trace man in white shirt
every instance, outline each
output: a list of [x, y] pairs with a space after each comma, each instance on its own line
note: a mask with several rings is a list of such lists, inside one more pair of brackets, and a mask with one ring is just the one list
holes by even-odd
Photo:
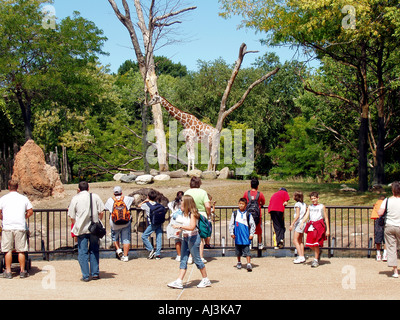
[[[72, 233], [77, 236], [78, 242], [78, 260], [81, 268], [82, 276], [82, 281], [86, 282], [90, 281], [90, 275], [92, 280], [96, 280], [99, 279], [99, 238], [90, 234], [89, 227], [91, 222], [90, 203], [89, 184], [85, 181], [79, 182], [78, 190], [78, 194], [73, 197], [68, 209], [68, 216], [70, 217], [73, 224]], [[104, 205], [98, 194], [92, 194], [93, 221], [96, 222], [103, 218]]]
[[26, 219], [33, 215], [33, 210], [32, 205], [27, 197], [19, 193], [18, 192], [18, 182], [14, 180], [9, 180], [8, 185], [9, 193], [0, 199], [0, 218], [2, 221], [2, 238], [1, 242], [2, 252], [5, 252], [5, 260], [6, 270], [3, 274], [3, 278], [12, 279], [11, 267], [12, 259], [12, 251], [15, 250], [18, 254], [18, 260], [20, 264], [20, 277], [24, 278], [29, 275], [25, 267], [25, 254], [28, 250]]

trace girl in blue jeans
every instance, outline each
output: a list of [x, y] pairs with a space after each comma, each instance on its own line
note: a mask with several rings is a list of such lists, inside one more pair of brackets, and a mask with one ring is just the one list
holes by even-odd
[[199, 216], [194, 200], [190, 195], [184, 195], [181, 204], [181, 209], [183, 213], [184, 222], [180, 225], [174, 225], [173, 227], [181, 230], [183, 237], [181, 251], [181, 256], [180, 269], [178, 279], [168, 284], [168, 287], [182, 289], [183, 287], [183, 279], [187, 270], [187, 263], [189, 255], [191, 254], [194, 262], [200, 271], [202, 276], [202, 281], [196, 286], [199, 288], [203, 288], [211, 286], [211, 283], [207, 276], [206, 268], [200, 257], [200, 245], [201, 239], [197, 227]]

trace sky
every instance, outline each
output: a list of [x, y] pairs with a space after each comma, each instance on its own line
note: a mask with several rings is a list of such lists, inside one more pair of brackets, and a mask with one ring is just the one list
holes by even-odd
[[[184, 7], [197, 6], [195, 10], [187, 12], [182, 19], [183, 23], [179, 25], [177, 30], [179, 34], [176, 38], [185, 40], [161, 47], [155, 51], [155, 56], [165, 56], [174, 62], [183, 64], [191, 71], [198, 71], [198, 60], [210, 62], [220, 58], [233, 65], [238, 58], [239, 49], [242, 43], [246, 43], [248, 51], [260, 51], [256, 53], [250, 53], [245, 56], [242, 67], [250, 67], [258, 57], [262, 57], [266, 52], [276, 52], [282, 63], [297, 57], [295, 51], [285, 48], [273, 48], [259, 44], [264, 35], [251, 29], [237, 29], [241, 19], [237, 17], [226, 19], [218, 16], [219, 5], [217, 0], [192, 0], [185, 3]], [[100, 56], [100, 60], [103, 65], [108, 65], [111, 72], [117, 72], [120, 65], [127, 60], [136, 60], [129, 34], [127, 30], [117, 18], [111, 6], [107, 0], [55, 0], [53, 4], [58, 22], [68, 16], [72, 16], [74, 11], [79, 11], [82, 17], [94, 22], [99, 29], [103, 30], [105, 35], [108, 39], [102, 50], [108, 52], [110, 56]], [[122, 1], [117, 0], [121, 11], [123, 13]], [[131, 12], [133, 12], [133, 1], [128, 1], [131, 5]]]

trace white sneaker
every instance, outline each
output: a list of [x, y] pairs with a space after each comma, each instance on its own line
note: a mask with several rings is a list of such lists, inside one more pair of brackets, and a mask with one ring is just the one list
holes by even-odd
[[203, 258], [201, 258], [202, 261], [205, 265], [207, 262], [207, 260]]
[[175, 259], [175, 261], [180, 262], [181, 260], [181, 256], [179, 255], [177, 255]]
[[387, 261], [387, 253], [384, 252], [382, 257], [382, 261]]
[[122, 255], [123, 257], [123, 252], [121, 248], [117, 249], [116, 252], [117, 256], [121, 259]]
[[183, 289], [183, 285], [181, 280], [178, 279], [166, 285], [169, 286], [167, 287], [179, 289]]
[[376, 261], [382, 261], [381, 255], [379, 254], [377, 254], [376, 257]]
[[186, 263], [191, 264], [193, 263], [193, 261], [192, 257], [189, 257], [188, 260], [189, 261]]
[[294, 260], [293, 261], [294, 264], [298, 264], [303, 263], [305, 262], [305, 258], [304, 257], [300, 257], [300, 256], [298, 257]]
[[128, 262], [129, 260], [128, 256], [122, 256], [120, 260], [124, 262]]
[[201, 288], [210, 287], [211, 285], [211, 283], [209, 279], [207, 278], [203, 278], [199, 284], [198, 283], [197, 288]]
[[252, 272], [252, 265], [253, 264], [249, 263], [247, 265], [247, 270], [248, 272]]

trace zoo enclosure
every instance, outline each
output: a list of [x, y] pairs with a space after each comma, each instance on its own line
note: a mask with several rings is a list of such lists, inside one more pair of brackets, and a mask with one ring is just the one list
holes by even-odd
[[[330, 235], [324, 245], [324, 249], [328, 249], [328, 257], [332, 256], [335, 250], [361, 250], [370, 252], [374, 247], [373, 241], [374, 235], [374, 220], [370, 219], [372, 207], [368, 206], [327, 206], [328, 217], [330, 224]], [[75, 243], [71, 233], [71, 225], [67, 209], [54, 209], [46, 210], [36, 209], [33, 216], [28, 219], [29, 237], [29, 253], [42, 253], [44, 258], [48, 260], [50, 254], [73, 252]], [[224, 248], [228, 249], [234, 247], [234, 242], [229, 233], [229, 225], [232, 211], [238, 208], [235, 206], [217, 206], [213, 223], [213, 232], [211, 238], [211, 245], [218, 249]], [[145, 250], [140, 236], [146, 227], [146, 220], [141, 209], [134, 208], [130, 210], [132, 215], [131, 236], [131, 250]], [[262, 209], [262, 242], [265, 250], [274, 248], [273, 235], [273, 227], [266, 205]], [[294, 210], [293, 206], [287, 206], [285, 212], [285, 248], [294, 249], [293, 242], [293, 231], [289, 231], [289, 226], [293, 220]], [[109, 218], [110, 213], [107, 211], [102, 221], [107, 231], [106, 236], [100, 240], [100, 246], [102, 251], [113, 251], [110, 229]], [[175, 250], [175, 245], [174, 239], [167, 239], [165, 230], [170, 218], [169, 210], [166, 215], [167, 220], [163, 226], [163, 250]], [[256, 235], [253, 241], [253, 248], [257, 245]]]

